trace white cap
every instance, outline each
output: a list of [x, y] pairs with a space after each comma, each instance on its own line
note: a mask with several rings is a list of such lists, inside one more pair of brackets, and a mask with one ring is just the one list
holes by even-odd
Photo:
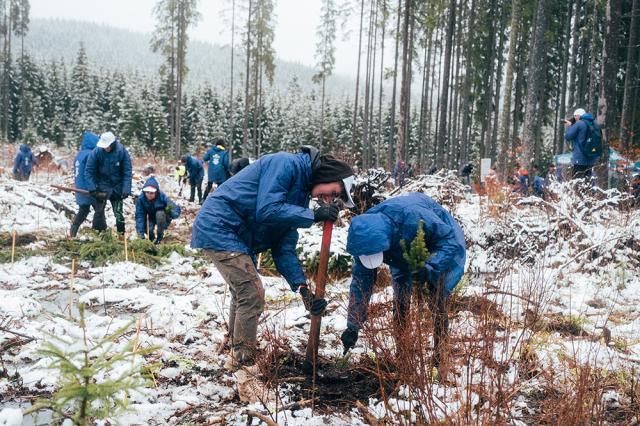
[[106, 148], [110, 146], [115, 140], [116, 139], [113, 133], [111, 132], [106, 132], [102, 134], [101, 135], [97, 143], [97, 147], [102, 148]]
[[580, 116], [580, 117], [586, 114], [586, 111], [584, 110], [585, 109], [579, 108], [575, 110], [573, 115], [576, 116]]
[[352, 198], [351, 193], [351, 189], [355, 181], [355, 176], [352, 175], [342, 180], [344, 185], [345, 191], [347, 195], [347, 199], [344, 204], [347, 208], [351, 208], [355, 207], [355, 204]]
[[359, 258], [360, 262], [368, 269], [374, 269], [380, 266], [383, 262], [383, 252], [373, 254], [369, 255], [360, 255]]
[[153, 193], [157, 192], [157, 188], [156, 188], [152, 186], [147, 186], [143, 188], [144, 193], [145, 192], [149, 192]]

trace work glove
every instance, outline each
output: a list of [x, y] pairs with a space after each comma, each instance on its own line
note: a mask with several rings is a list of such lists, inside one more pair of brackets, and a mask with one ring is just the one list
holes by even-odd
[[342, 334], [340, 338], [343, 344], [344, 349], [343, 350], [343, 355], [346, 355], [349, 350], [354, 347], [358, 339], [358, 331], [350, 330], [352, 329], [347, 328]]
[[123, 200], [129, 197], [129, 193], [122, 192], [124, 193], [121, 194], [122, 201]]
[[299, 285], [299, 292], [306, 310], [310, 312], [313, 315], [317, 316], [323, 314], [327, 306], [327, 302], [325, 298], [316, 299], [312, 291], [311, 292], [306, 284]]
[[314, 222], [320, 222], [329, 221], [334, 222], [338, 219], [339, 210], [340, 210], [338, 205], [334, 203], [326, 203], [321, 205], [314, 210]]

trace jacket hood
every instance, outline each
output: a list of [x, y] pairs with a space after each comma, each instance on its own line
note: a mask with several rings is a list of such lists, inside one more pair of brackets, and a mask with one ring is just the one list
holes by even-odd
[[25, 144], [21, 144], [19, 149], [20, 149], [21, 152], [26, 153], [30, 152], [31, 150], [29, 146]]
[[310, 158], [311, 162], [312, 173], [314, 171], [315, 171], [320, 164], [320, 153], [318, 149], [314, 147], [309, 145], [306, 145], [301, 147], [301, 151], [308, 154]]
[[221, 151], [225, 151], [225, 147], [220, 145], [214, 145], [212, 148], [212, 150], [220, 152]]
[[595, 118], [594, 118], [592, 114], [588, 113], [583, 115], [580, 118], [581, 120], [594, 121]]
[[84, 133], [83, 138], [81, 144], [81, 149], [87, 149], [91, 150], [95, 148], [97, 143], [99, 139], [99, 136], [91, 132], [86, 132]]
[[380, 213], [372, 213], [370, 214], [364, 214], [353, 218], [348, 232], [347, 247], [347, 252], [354, 256], [369, 255], [386, 251], [391, 247], [391, 242], [393, 227], [391, 219], [384, 214]]
[[143, 187], [143, 189], [147, 187], [152, 187], [156, 188], [159, 192], [160, 189], [158, 181], [152, 176], [146, 181]]

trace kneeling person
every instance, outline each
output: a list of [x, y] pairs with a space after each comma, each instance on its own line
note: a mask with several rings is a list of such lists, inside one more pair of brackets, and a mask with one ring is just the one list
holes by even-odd
[[180, 214], [180, 207], [168, 198], [164, 193], [160, 191], [158, 182], [154, 177], [150, 177], [146, 182], [143, 188], [143, 193], [138, 198], [136, 202], [136, 228], [139, 238], [144, 239], [148, 235], [149, 240], [153, 241], [157, 244], [163, 239], [165, 231], [173, 219], [177, 219]]
[[[433, 360], [435, 368], [439, 366], [442, 342], [448, 333], [448, 324], [446, 300], [463, 276], [466, 254], [465, 240], [462, 230], [451, 214], [431, 198], [421, 193], [411, 193], [406, 195], [392, 198], [353, 218], [348, 234], [347, 251], [355, 257], [350, 288], [347, 327], [341, 337], [345, 353], [356, 344], [360, 330], [367, 317], [367, 309], [373, 290], [377, 267], [384, 263], [390, 267], [394, 294], [394, 317], [396, 325], [402, 331], [410, 307], [412, 290], [414, 280], [422, 286], [426, 286], [430, 293], [435, 322], [434, 343], [435, 352]], [[401, 241], [404, 239], [407, 249], [416, 236], [420, 222], [423, 227], [425, 244], [430, 256], [422, 268], [413, 273], [405, 259]]]

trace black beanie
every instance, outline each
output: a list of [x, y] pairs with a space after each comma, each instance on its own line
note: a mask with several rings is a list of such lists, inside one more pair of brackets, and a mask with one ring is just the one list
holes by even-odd
[[345, 178], [354, 175], [352, 168], [346, 163], [337, 159], [331, 155], [325, 155], [320, 157], [320, 164], [312, 171], [312, 184], [314, 185], [324, 183], [338, 182]]

